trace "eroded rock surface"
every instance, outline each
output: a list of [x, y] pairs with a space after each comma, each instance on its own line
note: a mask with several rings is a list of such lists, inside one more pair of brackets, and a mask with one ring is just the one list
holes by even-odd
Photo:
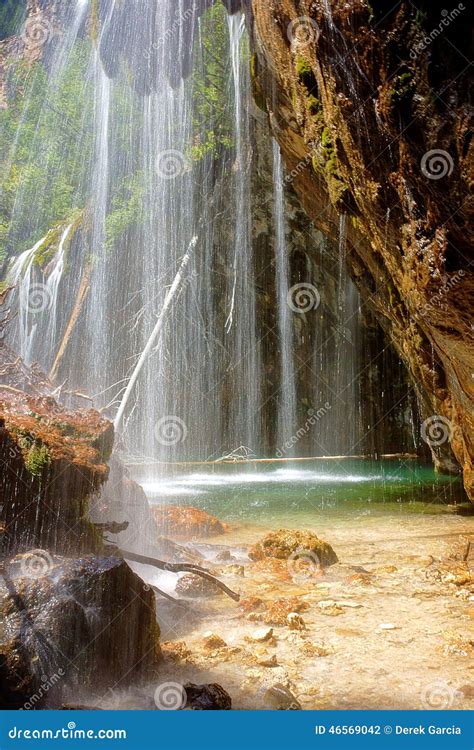
[[[267, 111], [295, 189], [314, 224], [332, 237], [338, 236], [341, 214], [346, 215], [347, 261], [367, 307], [377, 316], [411, 373], [427, 423], [425, 435], [440, 469], [456, 470], [448, 445], [464, 470], [465, 489], [474, 498], [473, 480], [474, 428], [474, 353], [472, 327], [474, 308], [474, 278], [470, 265], [472, 258], [472, 202], [468, 196], [472, 177], [471, 110], [468, 93], [469, 24], [461, 11], [443, 26], [442, 4], [432, 2], [421, 15], [411, 3], [399, 2], [388, 13], [382, 3], [299, 0], [253, 0], [246, 8], [256, 53], [253, 62], [254, 88], [258, 103]], [[440, 29], [427, 46], [423, 40], [431, 29]]]
[[267, 535], [249, 550], [249, 556], [251, 560], [258, 561], [267, 558], [275, 558], [281, 560], [293, 559], [296, 565], [300, 559], [303, 563], [307, 561], [308, 565], [318, 563], [323, 567], [327, 567], [338, 562], [337, 556], [330, 544], [320, 539], [312, 532], [280, 529]]

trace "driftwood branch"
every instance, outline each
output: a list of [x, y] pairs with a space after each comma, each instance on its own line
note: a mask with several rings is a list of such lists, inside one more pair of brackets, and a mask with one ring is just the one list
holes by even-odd
[[176, 573], [181, 572], [189, 572], [201, 577], [212, 582], [216, 587], [220, 589], [235, 601], [240, 601], [240, 595], [233, 591], [206, 570], [197, 565], [180, 563], [174, 564], [120, 549], [119, 551], [125, 559], [143, 564], [152, 566], [164, 571]]

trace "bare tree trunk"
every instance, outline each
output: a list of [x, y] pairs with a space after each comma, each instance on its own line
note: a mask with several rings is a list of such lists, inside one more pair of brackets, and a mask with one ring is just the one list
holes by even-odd
[[184, 276], [185, 271], [191, 257], [192, 253], [196, 246], [198, 238], [194, 236], [182, 261], [173, 283], [168, 291], [161, 311], [159, 315], [155, 326], [152, 332], [132, 374], [122, 399], [116, 416], [114, 422], [115, 430], [119, 427], [130, 396], [145, 362], [155, 343], [162, 329], [166, 314], [172, 302], [175, 295], [179, 290]]
[[53, 383], [56, 378], [71, 337], [76, 325], [89, 290], [90, 280], [92, 269], [92, 263], [89, 262], [85, 265], [80, 285], [72, 312], [54, 362], [49, 374], [49, 378]]

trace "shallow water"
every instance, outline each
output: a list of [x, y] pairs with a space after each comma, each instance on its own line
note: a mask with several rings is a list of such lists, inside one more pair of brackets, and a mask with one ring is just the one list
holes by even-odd
[[270, 526], [284, 524], [289, 526], [311, 524], [319, 517], [338, 517], [341, 522], [349, 522], [354, 515], [400, 515], [416, 513], [445, 513], [447, 505], [462, 500], [462, 487], [459, 478], [436, 475], [431, 467], [422, 465], [417, 460], [387, 460], [383, 461], [355, 460], [320, 460], [280, 464], [218, 465], [207, 471], [200, 470], [174, 476], [143, 480], [142, 484], [152, 504], [177, 504], [198, 507], [226, 521]]
[[[375, 708], [407, 709], [430, 708], [473, 708], [471, 676], [474, 634], [472, 625], [474, 596], [470, 584], [456, 581], [463, 551], [474, 533], [473, 519], [453, 515], [446, 506], [463, 498], [458, 479], [436, 476], [432, 470], [414, 461], [352, 462], [317, 461], [282, 466], [221, 466], [211, 473], [196, 472], [143, 483], [151, 502], [197, 506], [229, 522], [228, 532], [219, 537], [193, 541], [192, 547], [201, 554], [208, 568], [244, 599], [257, 596], [267, 604], [293, 596], [303, 605], [304, 630], [294, 631], [285, 623], [273, 626], [273, 637], [263, 644], [252, 642], [253, 634], [263, 623], [226, 597], [185, 600], [176, 605], [157, 597], [157, 611], [166, 652], [156, 680], [137, 690], [122, 690], [119, 684], [111, 696], [98, 696], [98, 705], [109, 708], [155, 708], [155, 691], [174, 684], [218, 682], [231, 694], [234, 709], [270, 709], [264, 696], [271, 685], [285, 685], [306, 709]], [[270, 529], [281, 526], [312, 530], [332, 544], [340, 562], [302, 581], [283, 570], [267, 570], [249, 560], [247, 549]], [[178, 575], [133, 563], [133, 567], [146, 582], [173, 594]], [[204, 643], [210, 631], [227, 643], [226, 647], [210, 651]], [[233, 565], [219, 563], [217, 555], [225, 549], [231, 553]], [[170, 656], [169, 648], [185, 648], [187, 655]]]

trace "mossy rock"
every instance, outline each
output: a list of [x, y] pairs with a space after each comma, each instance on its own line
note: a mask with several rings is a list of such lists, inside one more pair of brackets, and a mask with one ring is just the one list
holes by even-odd
[[318, 538], [315, 532], [281, 529], [270, 533], [266, 536], [249, 550], [249, 556], [251, 560], [257, 561], [268, 557], [273, 558], [286, 560], [296, 553], [309, 553], [317, 557], [322, 567], [327, 567], [338, 562], [338, 557], [330, 544]]

